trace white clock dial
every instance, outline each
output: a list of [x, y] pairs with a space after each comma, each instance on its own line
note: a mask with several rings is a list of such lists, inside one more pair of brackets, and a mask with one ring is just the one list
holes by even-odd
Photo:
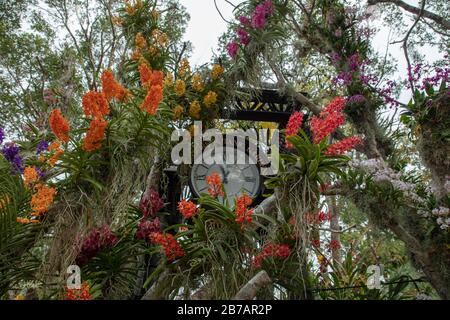
[[[252, 197], [256, 197], [260, 190], [261, 177], [258, 167], [254, 164], [214, 164], [210, 165], [204, 164], [194, 164], [192, 167], [190, 177], [190, 183], [193, 193], [198, 196], [203, 193], [208, 193], [208, 184], [205, 178], [215, 172], [221, 177], [228, 200], [228, 205], [234, 206], [235, 198], [240, 195], [246, 194]], [[236, 152], [235, 148], [224, 148], [224, 152]], [[223, 198], [219, 196], [218, 201], [224, 202]]]

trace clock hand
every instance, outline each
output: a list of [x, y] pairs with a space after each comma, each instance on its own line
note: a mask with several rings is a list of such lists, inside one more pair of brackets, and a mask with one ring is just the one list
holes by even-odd
[[223, 176], [223, 183], [228, 183], [227, 177], [228, 175], [227, 173], [226, 175], [223, 165], [219, 165], [221, 171]]

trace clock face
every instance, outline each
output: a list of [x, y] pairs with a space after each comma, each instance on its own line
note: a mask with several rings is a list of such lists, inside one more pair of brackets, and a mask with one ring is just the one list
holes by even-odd
[[[253, 198], [257, 196], [260, 190], [261, 177], [257, 165], [253, 164], [226, 164], [225, 160], [224, 160], [224, 164], [215, 164], [210, 165], [204, 164], [193, 164], [190, 175], [190, 185], [194, 195], [198, 196], [202, 193], [208, 193], [208, 184], [205, 178], [215, 172], [221, 177], [228, 200], [228, 205], [234, 205], [236, 197], [241, 195], [246, 194]], [[233, 148], [223, 148], [224, 152], [235, 152], [237, 150]], [[217, 199], [224, 204], [224, 199], [220, 197]], [[225, 153], [223, 159], [225, 159]]]

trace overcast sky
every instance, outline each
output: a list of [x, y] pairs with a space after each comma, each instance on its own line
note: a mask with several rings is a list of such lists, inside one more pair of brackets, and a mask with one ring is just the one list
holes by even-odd
[[[185, 39], [191, 41], [194, 47], [191, 63], [194, 65], [200, 65], [204, 63], [209, 62], [213, 54], [213, 50], [217, 50], [218, 46], [218, 40], [221, 34], [225, 32], [227, 28], [227, 24], [221, 17], [215, 7], [214, 0], [180, 0], [180, 3], [185, 6], [191, 17], [185, 36]], [[232, 6], [223, 0], [216, 0], [217, 5], [225, 19], [229, 21], [233, 19]], [[237, 4], [241, 1], [238, 0], [231, 0], [232, 3]]]

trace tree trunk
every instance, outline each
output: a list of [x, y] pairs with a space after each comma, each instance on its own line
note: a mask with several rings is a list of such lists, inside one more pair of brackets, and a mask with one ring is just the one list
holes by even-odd
[[255, 298], [258, 291], [262, 288], [268, 285], [273, 282], [272, 281], [271, 279], [268, 275], [266, 271], [262, 270], [253, 277], [248, 283], [243, 286], [235, 296], [232, 300], [251, 300]]
[[362, 192], [352, 196], [352, 199], [360, 210], [366, 213], [370, 221], [375, 225], [382, 230], [390, 230], [405, 244], [414, 266], [420, 271], [424, 273], [427, 279], [437, 292], [442, 299], [450, 299], [450, 273], [448, 269], [450, 261], [450, 252], [448, 248], [449, 238], [446, 232], [439, 230], [429, 234], [428, 229], [424, 227], [420, 217], [414, 208], [404, 206], [399, 208], [394, 204], [389, 203], [386, 199], [379, 199], [366, 193]]
[[[331, 214], [330, 229], [332, 230], [331, 233], [331, 241], [333, 241], [340, 244], [340, 232], [332, 232], [335, 231], [341, 231], [341, 229], [339, 223], [339, 211], [336, 204], [336, 197], [334, 196], [329, 196], [328, 201], [329, 213]], [[341, 264], [342, 260], [341, 255], [340, 248], [332, 248], [331, 253], [332, 251], [332, 258], [334, 263]]]

